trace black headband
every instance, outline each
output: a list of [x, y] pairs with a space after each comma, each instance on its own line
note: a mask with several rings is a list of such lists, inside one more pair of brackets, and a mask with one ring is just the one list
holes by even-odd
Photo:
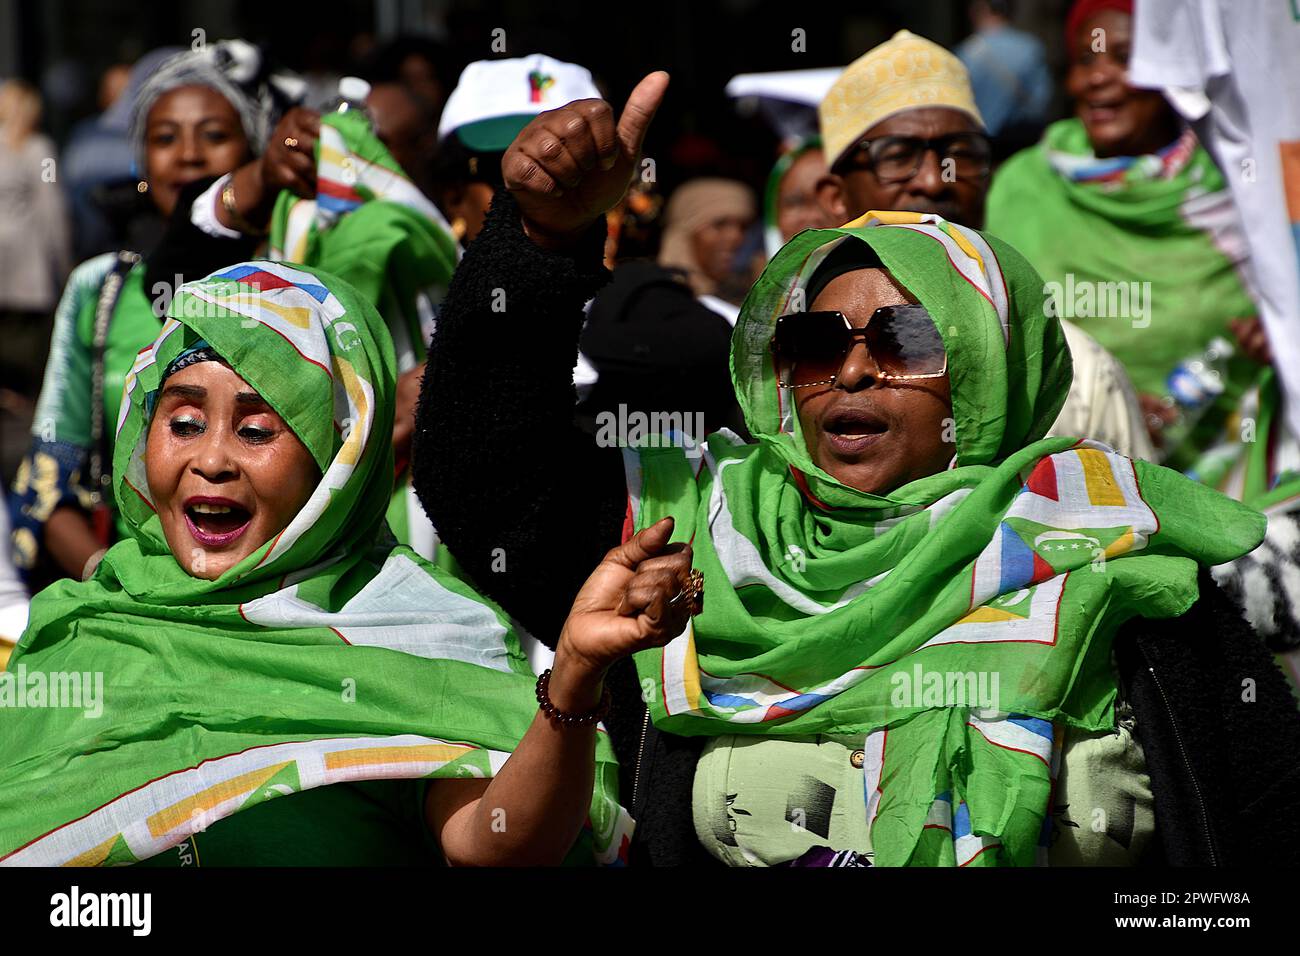
[[201, 341], [194, 346], [184, 351], [169, 363], [160, 380], [160, 387], [170, 376], [183, 369], [192, 365], [207, 361], [225, 361], [210, 345]]
[[824, 289], [836, 278], [847, 273], [869, 268], [885, 268], [873, 248], [859, 239], [847, 237], [826, 258], [817, 268], [807, 282], [805, 289], [805, 309], [811, 309], [812, 304]]

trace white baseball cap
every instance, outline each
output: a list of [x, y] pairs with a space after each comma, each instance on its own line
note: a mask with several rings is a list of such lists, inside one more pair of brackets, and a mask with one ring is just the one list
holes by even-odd
[[841, 67], [739, 74], [730, 80], [725, 89], [726, 95], [731, 98], [754, 97], [795, 103], [816, 109], [843, 71]]
[[588, 70], [578, 65], [557, 60], [543, 54], [533, 54], [522, 58], [477, 61], [469, 64], [463, 71], [442, 112], [438, 132], [440, 140], [454, 132], [465, 146], [477, 152], [499, 152], [504, 150], [535, 115], [581, 99], [602, 97]]

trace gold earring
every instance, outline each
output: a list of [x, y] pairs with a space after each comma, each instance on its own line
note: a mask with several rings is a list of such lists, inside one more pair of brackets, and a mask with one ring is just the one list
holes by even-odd
[[147, 193], [149, 187], [148, 182], [144, 180], [140, 180], [137, 184], [137, 191], [142, 194]]
[[456, 217], [451, 224], [451, 229], [457, 241], [462, 241], [467, 231], [467, 221], [462, 217]]

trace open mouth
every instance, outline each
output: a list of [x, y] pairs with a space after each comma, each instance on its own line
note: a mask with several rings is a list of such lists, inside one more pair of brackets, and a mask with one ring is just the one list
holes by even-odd
[[880, 417], [861, 409], [845, 409], [831, 413], [824, 422], [823, 429], [829, 442], [838, 453], [852, 455], [862, 451], [888, 431], [888, 426]]
[[1100, 100], [1089, 100], [1084, 103], [1085, 111], [1092, 120], [1099, 122], [1113, 120], [1125, 104], [1125, 100], [1121, 98]]
[[184, 506], [184, 514], [189, 531], [196, 541], [207, 547], [220, 547], [230, 543], [242, 535], [251, 521], [251, 511], [230, 499], [195, 497], [187, 500]]

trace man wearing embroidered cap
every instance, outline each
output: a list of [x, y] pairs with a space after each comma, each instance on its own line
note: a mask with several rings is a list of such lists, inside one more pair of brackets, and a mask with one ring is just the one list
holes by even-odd
[[512, 59], [475, 61], [466, 67], [445, 106], [437, 129], [440, 145], [436, 176], [440, 184], [438, 200], [461, 241], [471, 241], [480, 229], [494, 189], [501, 184], [500, 162], [503, 152], [534, 116], [577, 100], [600, 97], [589, 70], [539, 53]]
[[[976, 228], [983, 228], [985, 203], [991, 181], [992, 152], [964, 65], [945, 48], [902, 30], [889, 41], [866, 53], [844, 70], [823, 99], [819, 112], [830, 172], [822, 178], [817, 189], [823, 206], [836, 223], [855, 220], [872, 210], [898, 210], [932, 214]], [[1088, 334], [1069, 322], [1062, 322], [1076, 371], [1065, 406], [1049, 434], [1088, 436], [1136, 459], [1155, 456], [1134, 392], [1120, 363]]]
[[946, 219], [980, 227], [991, 168], [991, 150], [964, 66], [952, 53], [924, 38], [904, 30], [850, 64], [828, 92], [819, 109], [826, 156], [831, 171], [819, 188], [823, 204], [842, 221], [869, 209], [892, 209], [939, 214]]

